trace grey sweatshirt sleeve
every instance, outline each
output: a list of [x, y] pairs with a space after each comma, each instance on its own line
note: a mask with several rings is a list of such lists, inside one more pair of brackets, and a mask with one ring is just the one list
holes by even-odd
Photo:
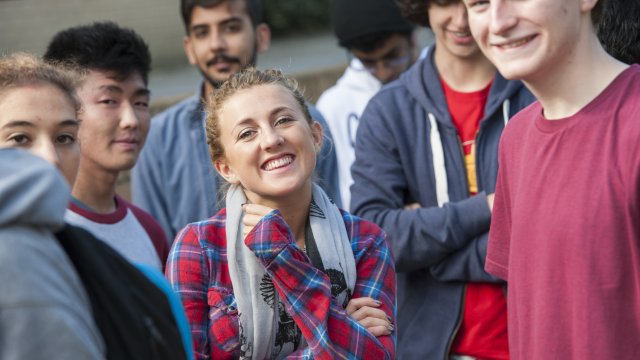
[[19, 149], [0, 149], [0, 222], [0, 283], [2, 287], [0, 294], [0, 359], [102, 359], [105, 355], [104, 343], [93, 318], [88, 297], [74, 268], [66, 254], [54, 237], [52, 232], [64, 225], [64, 212], [70, 198], [70, 190], [65, 180], [55, 167], [43, 159]]
[[19, 227], [0, 230], [0, 283], [4, 284], [0, 297], [0, 359], [103, 359], [105, 355], [104, 344], [91, 314], [91, 309], [87, 296], [73, 267], [55, 239], [48, 230]]
[[[397, 272], [407, 272], [430, 267], [443, 261], [446, 257], [470, 244], [476, 238], [484, 235], [489, 229], [491, 213], [484, 193], [456, 202], [450, 202], [441, 207], [425, 207], [414, 210], [405, 210], [404, 206], [421, 196], [420, 191], [435, 192], [431, 179], [420, 179], [420, 183], [412, 184], [417, 188], [410, 194], [409, 174], [415, 171], [408, 162], [407, 158], [411, 156], [423, 157], [407, 153], [415, 153], [417, 149], [407, 149], [408, 145], [403, 142], [402, 134], [398, 135], [398, 129], [390, 127], [399, 119], [383, 119], [393, 111], [371, 101], [366, 109], [358, 129], [356, 145], [356, 159], [352, 168], [353, 179], [351, 208], [354, 213], [378, 224], [388, 233], [394, 251]], [[418, 159], [419, 166], [429, 166], [426, 160]]]

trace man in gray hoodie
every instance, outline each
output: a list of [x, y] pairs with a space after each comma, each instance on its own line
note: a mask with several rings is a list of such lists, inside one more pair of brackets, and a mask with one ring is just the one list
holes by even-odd
[[0, 359], [104, 359], [105, 350], [102, 338], [94, 322], [88, 297], [73, 265], [53, 234], [64, 226], [64, 212], [70, 198], [69, 186], [58, 171], [44, 159], [15, 148], [2, 148], [0, 152], [0, 227], [0, 279], [3, 289], [0, 293]]

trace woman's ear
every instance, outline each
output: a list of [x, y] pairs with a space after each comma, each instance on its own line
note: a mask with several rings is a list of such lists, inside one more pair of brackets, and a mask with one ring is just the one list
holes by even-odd
[[313, 120], [313, 124], [311, 126], [312, 134], [316, 151], [316, 153], [319, 153], [322, 147], [324, 138], [323, 137], [323, 130], [322, 125], [318, 122]]
[[235, 185], [240, 183], [240, 182], [232, 168], [229, 166], [225, 160], [217, 160], [214, 164], [217, 172], [228, 182]]

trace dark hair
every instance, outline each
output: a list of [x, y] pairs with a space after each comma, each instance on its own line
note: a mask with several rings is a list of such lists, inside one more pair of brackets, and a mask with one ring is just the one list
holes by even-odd
[[370, 34], [363, 35], [359, 37], [350, 40], [350, 41], [343, 43], [343, 46], [350, 50], [355, 50], [365, 52], [370, 52], [378, 49], [382, 47], [388, 39], [394, 35], [400, 35], [406, 38], [410, 41], [411, 39], [412, 31], [406, 31], [402, 32], [385, 32]]
[[596, 32], [601, 43], [607, 52], [617, 59], [628, 64], [640, 63], [640, 21], [640, 3], [636, 0], [607, 0], [600, 15], [600, 21], [596, 27]]
[[134, 72], [139, 72], [146, 85], [148, 81], [148, 74], [151, 68], [151, 56], [148, 46], [142, 38], [131, 29], [122, 27], [112, 22], [97, 22], [92, 24], [73, 27], [59, 32], [55, 35], [49, 44], [44, 59], [48, 62], [59, 62], [69, 64], [84, 70], [114, 71], [119, 79], [126, 79]]
[[350, 50], [358, 50], [368, 52], [381, 48], [388, 38], [396, 34], [400, 34], [410, 39], [413, 27], [402, 15], [393, 0], [331, 0], [330, 5], [330, 18], [332, 29], [340, 45]]
[[[600, 23], [602, 20], [603, 14], [607, 5], [608, 0], [598, 0], [596, 4], [594, 6], [591, 11], [591, 19], [593, 24], [597, 27]], [[631, 2], [636, 1], [638, 0], [625, 0]]]
[[49, 84], [61, 90], [68, 99], [76, 112], [80, 109], [80, 103], [75, 94], [75, 88], [79, 80], [78, 74], [63, 67], [52, 64], [46, 63], [36, 56], [24, 53], [16, 53], [0, 58], [0, 97], [10, 90], [30, 85]]
[[431, 3], [438, 4], [436, 5], [444, 6], [462, 1], [463, 0], [394, 0], [399, 8], [402, 15], [409, 21], [414, 24], [426, 27], [430, 27], [428, 14], [428, 10]]
[[226, 2], [237, 1], [243, 1], [244, 3], [246, 12], [249, 16], [254, 27], [263, 22], [262, 15], [262, 9], [260, 0], [181, 0], [180, 3], [181, 15], [187, 34], [189, 34], [189, 28], [191, 24], [191, 19], [193, 11], [196, 6], [207, 8], [214, 7]]

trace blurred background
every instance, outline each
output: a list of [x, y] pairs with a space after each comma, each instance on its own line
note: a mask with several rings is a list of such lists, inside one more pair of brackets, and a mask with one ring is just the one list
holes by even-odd
[[[42, 55], [54, 33], [72, 26], [99, 21], [109, 20], [133, 29], [141, 35], [149, 45], [152, 56], [152, 69], [149, 80], [149, 86], [152, 92], [151, 112], [155, 113], [196, 92], [202, 76], [188, 62], [183, 52], [182, 41], [185, 31], [179, 15], [179, 0], [0, 0], [0, 54], [22, 51]], [[322, 92], [336, 82], [347, 65], [346, 51], [339, 47], [330, 27], [329, 18], [329, 0], [263, 0], [266, 22], [271, 26], [273, 37], [271, 47], [267, 53], [259, 55], [257, 68], [277, 68], [295, 77], [300, 84], [308, 100], [315, 103]], [[129, 171], [120, 173], [117, 192], [130, 200]], [[418, 33], [417, 40], [420, 48], [432, 43], [432, 33], [422, 28]]]
[[[16, 51], [24, 51], [41, 55], [45, 50], [47, 43], [56, 32], [71, 26], [104, 20], [110, 20], [134, 29], [146, 40], [150, 47], [153, 61], [149, 84], [152, 91], [152, 102], [156, 111], [194, 92], [201, 78], [198, 72], [188, 64], [182, 49], [182, 38], [186, 34], [179, 16], [179, 0], [0, 0], [0, 53], [6, 54]], [[273, 34], [272, 46], [268, 52], [258, 57], [258, 68], [278, 68], [296, 77], [301, 83], [309, 100], [315, 102], [320, 93], [335, 82], [347, 64], [346, 52], [338, 46], [329, 25], [329, 0], [263, 0], [266, 21], [271, 26]], [[431, 33], [422, 29], [417, 37], [421, 48], [431, 42]]]

